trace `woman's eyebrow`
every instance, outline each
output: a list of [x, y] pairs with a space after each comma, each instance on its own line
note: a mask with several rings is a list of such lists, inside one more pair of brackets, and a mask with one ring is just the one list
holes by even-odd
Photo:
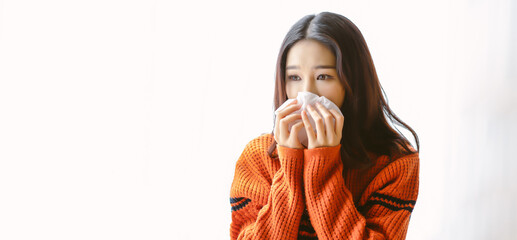
[[[337, 68], [335, 66], [327, 65], [320, 65], [316, 66], [312, 69], [319, 69], [323, 68], [328, 69], [333, 69]], [[299, 69], [299, 66], [287, 66], [286, 69]]]

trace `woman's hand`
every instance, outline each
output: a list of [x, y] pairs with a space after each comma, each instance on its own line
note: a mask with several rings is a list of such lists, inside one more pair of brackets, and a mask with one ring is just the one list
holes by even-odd
[[[344, 121], [344, 117], [334, 109], [329, 110], [319, 103], [316, 103], [317, 107], [321, 114], [321, 115], [310, 105], [306, 106], [313, 119], [316, 125], [317, 135], [314, 131], [312, 126], [309, 121], [306, 111], [302, 111], [302, 119], [304, 123], [307, 134], [308, 140], [308, 149], [320, 147], [330, 147], [339, 145], [342, 137], [342, 132]], [[325, 121], [325, 126], [323, 125], [323, 121]]]
[[296, 120], [301, 118], [301, 114], [296, 114], [288, 115], [302, 107], [297, 104], [297, 100], [295, 100], [283, 109], [284, 110], [279, 111], [276, 117], [276, 121], [274, 131], [274, 137], [278, 145], [285, 147], [301, 149], [305, 147], [301, 144], [298, 139], [298, 131], [304, 126], [302, 121], [293, 125], [289, 132], [289, 123]]

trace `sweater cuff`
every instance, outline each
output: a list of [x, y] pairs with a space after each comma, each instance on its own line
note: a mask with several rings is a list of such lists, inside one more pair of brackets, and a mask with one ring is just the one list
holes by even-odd
[[303, 149], [299, 149], [284, 147], [277, 145], [278, 153], [278, 157], [280, 161], [280, 166], [289, 182], [290, 187], [293, 188], [303, 185], [302, 179], [303, 169]]
[[285, 160], [286, 157], [290, 159], [303, 159], [304, 153], [304, 149], [296, 149], [277, 145], [278, 157], [283, 156]]
[[277, 145], [278, 155], [281, 165], [281, 166], [284, 170], [284, 172], [289, 173], [295, 172], [300, 172], [303, 170], [304, 154], [304, 149], [296, 149]]
[[341, 144], [338, 144], [338, 145], [330, 147], [321, 147], [309, 149], [304, 149], [304, 155], [305, 161], [309, 161], [310, 162], [318, 160], [322, 161], [336, 159], [340, 156], [340, 152]]

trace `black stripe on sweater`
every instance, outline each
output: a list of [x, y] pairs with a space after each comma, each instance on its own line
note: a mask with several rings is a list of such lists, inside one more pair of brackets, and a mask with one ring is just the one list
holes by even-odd
[[370, 200], [363, 206], [361, 206], [359, 210], [362, 212], [363, 210], [368, 209], [375, 204], [380, 205], [389, 209], [393, 211], [406, 210], [412, 213], [413, 207], [409, 206], [403, 207], [399, 207], [383, 201], [377, 200]]
[[[246, 199], [246, 200], [239, 204], [235, 206], [232, 206], [231, 209], [232, 211], [236, 211], [246, 206], [251, 200], [252, 199]], [[239, 200], [245, 199], [243, 198], [239, 198]], [[232, 202], [232, 199], [229, 200]], [[234, 200], [236, 200], [235, 198]]]
[[242, 200], [243, 198], [244, 200], [244, 197], [241, 197], [237, 198], [230, 198], [230, 203], [233, 204]]
[[415, 205], [416, 203], [416, 201], [407, 200], [403, 200], [395, 197], [383, 194], [375, 192], [375, 193], [372, 194], [373, 199], [375, 197], [387, 200], [401, 205], [406, 205], [411, 204]]

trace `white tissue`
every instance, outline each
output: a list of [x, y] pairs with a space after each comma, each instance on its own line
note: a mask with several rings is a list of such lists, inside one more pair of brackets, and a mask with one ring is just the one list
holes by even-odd
[[[296, 114], [301, 113], [302, 110], [306, 110], [306, 112], [313, 130], [317, 135], [316, 125], [312, 117], [306, 108], [309, 104], [313, 106], [316, 111], [321, 115], [320, 111], [318, 109], [315, 104], [318, 102], [320, 103], [328, 109], [335, 109], [339, 114], [343, 115], [337, 105], [325, 97], [323, 96], [319, 96], [310, 92], [298, 92], [297, 100], [298, 104], [302, 105], [300, 109], [290, 114]], [[298, 133], [298, 138], [301, 144], [307, 147], [308, 143], [307, 134], [305, 128], [301, 128]], [[283, 103], [275, 112], [275, 116], [277, 116], [279, 111], [283, 109], [288, 105], [296, 99], [289, 99]], [[296, 120], [290, 123], [288, 127], [289, 131], [290, 131], [293, 125], [301, 121], [301, 120]]]

